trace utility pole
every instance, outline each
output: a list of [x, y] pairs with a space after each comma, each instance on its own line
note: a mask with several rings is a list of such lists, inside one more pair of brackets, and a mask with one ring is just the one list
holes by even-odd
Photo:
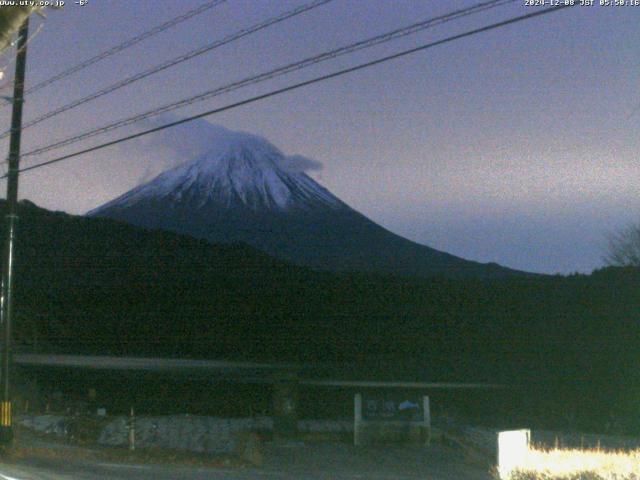
[[2, 274], [2, 288], [0, 300], [0, 322], [3, 332], [3, 347], [1, 359], [0, 377], [1, 381], [0, 410], [0, 445], [5, 446], [10, 445], [13, 440], [12, 409], [10, 385], [10, 378], [12, 319], [12, 294], [15, 233], [17, 217], [17, 209], [22, 113], [25, 77], [29, 18], [27, 17], [20, 28], [17, 49], [16, 66], [14, 84], [13, 105], [7, 179], [6, 218], [5, 243]]

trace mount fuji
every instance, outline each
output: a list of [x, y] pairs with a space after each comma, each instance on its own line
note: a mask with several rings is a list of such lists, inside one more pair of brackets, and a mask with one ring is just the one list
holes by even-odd
[[497, 277], [522, 273], [492, 263], [483, 264], [466, 260], [405, 239], [383, 228], [350, 207], [307, 175], [297, 165], [305, 157], [287, 156], [266, 140], [254, 135], [219, 128], [212, 143], [213, 148], [192, 160], [164, 172], [154, 179], [91, 211], [86, 215], [115, 219], [148, 229], [163, 229], [221, 243], [243, 242], [272, 255], [297, 264], [321, 270], [375, 272], [414, 276]]

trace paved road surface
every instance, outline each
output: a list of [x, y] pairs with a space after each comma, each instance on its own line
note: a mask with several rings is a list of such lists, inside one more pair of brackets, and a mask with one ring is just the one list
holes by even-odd
[[247, 480], [251, 479], [266, 480], [418, 480], [492, 480], [487, 468], [462, 463], [460, 452], [438, 445], [425, 450], [416, 448], [370, 448], [357, 450], [348, 445], [327, 443], [314, 445], [293, 444], [287, 445], [268, 445], [265, 449], [265, 462], [262, 468], [198, 468], [182, 466], [118, 464], [114, 463], [59, 460], [25, 459], [12, 464], [0, 464], [0, 480], [197, 480], [212, 479]]

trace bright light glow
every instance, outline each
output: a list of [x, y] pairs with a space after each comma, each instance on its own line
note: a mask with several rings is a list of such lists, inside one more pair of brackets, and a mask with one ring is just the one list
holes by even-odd
[[530, 430], [515, 430], [513, 431], [504, 431], [498, 433], [498, 470], [501, 479], [508, 479], [513, 471], [525, 462], [529, 450], [530, 436]]
[[629, 452], [611, 452], [599, 450], [539, 450], [532, 447], [524, 460], [511, 475], [511, 480], [525, 479], [546, 479], [551, 478], [559, 480], [581, 478], [593, 478], [582, 475], [590, 474], [595, 478], [606, 480], [640, 480], [640, 450]]

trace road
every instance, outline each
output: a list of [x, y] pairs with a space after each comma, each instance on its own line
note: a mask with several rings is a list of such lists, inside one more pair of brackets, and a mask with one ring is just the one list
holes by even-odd
[[16, 462], [0, 464], [0, 480], [170, 480], [181, 479], [190, 480], [219, 479], [240, 480], [259, 479], [292, 480], [296, 479], [319, 480], [492, 480], [487, 468], [464, 463], [460, 452], [440, 445], [427, 448], [373, 447], [365, 449], [356, 449], [348, 445], [327, 443], [315, 445], [296, 444], [288, 445], [268, 445], [265, 449], [265, 462], [261, 468], [208, 468], [172, 465], [146, 465], [123, 464], [95, 461], [84, 461], [25, 458]]

